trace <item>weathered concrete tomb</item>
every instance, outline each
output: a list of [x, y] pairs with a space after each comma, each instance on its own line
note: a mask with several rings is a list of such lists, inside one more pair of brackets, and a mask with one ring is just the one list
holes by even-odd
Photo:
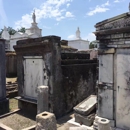
[[6, 77], [17, 77], [17, 64], [16, 53], [14, 52], [6, 52]]
[[129, 130], [130, 128], [130, 64], [129, 66], [130, 60], [130, 13], [124, 13], [124, 14], [108, 19], [98, 23], [95, 25], [96, 29], [95, 35], [99, 41], [99, 74], [98, 95], [98, 116], [106, 118], [110, 120], [111, 122], [111, 126], [114, 126], [122, 129]]
[[5, 67], [6, 69], [5, 64], [6, 60], [5, 55], [5, 40], [1, 39], [0, 40], [0, 115], [1, 115], [9, 111], [9, 102], [7, 98], [6, 100], [6, 70]]
[[34, 107], [36, 112], [37, 96], [37, 91], [38, 86], [48, 86], [48, 111], [54, 113], [55, 113], [56, 117], [59, 117], [69, 112], [80, 102], [90, 95], [95, 93], [96, 76], [96, 72], [97, 60], [90, 60], [90, 55], [86, 53], [78, 52], [77, 49], [69, 48], [67, 45], [66, 41], [61, 43], [60, 37], [54, 36], [47, 36], [45, 37], [29, 39], [18, 41], [16, 46], [14, 46], [17, 56], [17, 63], [18, 87], [19, 97], [16, 98], [19, 99], [19, 107], [22, 109], [27, 109], [30, 105], [34, 105], [29, 110], [30, 112]]

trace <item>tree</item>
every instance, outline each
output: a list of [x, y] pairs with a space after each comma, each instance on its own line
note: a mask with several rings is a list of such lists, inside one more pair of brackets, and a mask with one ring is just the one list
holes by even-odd
[[97, 48], [97, 40], [90, 42], [89, 47], [89, 49], [96, 48]]
[[22, 28], [18, 29], [18, 33], [19, 32], [25, 33], [26, 29], [24, 27], [20, 27]]
[[0, 34], [0, 38], [3, 31], [3, 29], [1, 29]]
[[8, 27], [7, 29], [10, 35], [14, 35], [16, 32], [16, 30], [11, 27]]
[[[8, 27], [7, 30], [10, 35], [14, 35], [17, 31], [11, 27]], [[26, 33], [25, 32], [26, 29], [24, 27], [20, 27], [22, 28], [18, 29], [18, 32]], [[0, 32], [0, 38], [3, 31], [3, 29], [1, 29]]]
[[91, 42], [90, 41], [89, 48], [90, 49], [94, 48], [94, 44]]

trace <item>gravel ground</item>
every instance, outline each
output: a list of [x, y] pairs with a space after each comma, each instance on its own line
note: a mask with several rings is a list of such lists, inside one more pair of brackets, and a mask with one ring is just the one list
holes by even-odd
[[20, 130], [24, 128], [29, 127], [36, 124], [35, 119], [35, 117], [31, 117], [31, 116], [24, 113], [24, 112], [18, 111], [20, 112], [17, 112], [13, 114], [8, 116], [1, 119], [0, 118], [0, 122], [9, 127], [13, 129], [14, 130]]
[[12, 82], [13, 83], [17, 81], [17, 77], [13, 78], [6, 78], [6, 84], [8, 82]]
[[[36, 124], [35, 117], [31, 116], [33, 115], [28, 115], [28, 113], [25, 113], [21, 111], [17, 112], [1, 119], [0, 118], [0, 122], [9, 127], [13, 129], [14, 130], [19, 130], [32, 126]], [[68, 123], [66, 123], [69, 119], [73, 118], [74, 114], [73, 116], [73, 113], [71, 113], [67, 115], [62, 118], [60, 118], [57, 122], [57, 129], [60, 130], [68, 130], [69, 128], [69, 127]], [[18, 102], [17, 100], [12, 98], [13, 99], [9, 99], [9, 104], [10, 112], [14, 111], [14, 110], [18, 109]], [[10, 82], [14, 83], [17, 79], [18, 78], [6, 78], [6, 83], [9, 82]]]
[[10, 112], [14, 111], [14, 110], [18, 109], [18, 100], [11, 98], [13, 99], [9, 99], [9, 106]]

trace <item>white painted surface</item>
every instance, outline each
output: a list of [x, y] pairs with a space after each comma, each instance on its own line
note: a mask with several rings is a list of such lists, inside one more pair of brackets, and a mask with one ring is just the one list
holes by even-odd
[[44, 84], [43, 81], [44, 80], [43, 77], [44, 62], [43, 59], [37, 58], [39, 57], [33, 58], [35, 57], [31, 57], [29, 58], [25, 58], [24, 63], [24, 85], [25, 89], [24, 92], [25, 96], [29, 98], [33, 98], [36, 99], [37, 97], [37, 87], [42, 85]]
[[106, 89], [108, 88], [104, 86], [104, 89], [98, 89], [98, 105], [99, 103], [98, 108], [98, 116], [109, 119], [110, 120], [114, 119], [113, 118], [113, 90], [109, 89]]
[[99, 82], [112, 83], [113, 83], [113, 54], [109, 54], [105, 55], [99, 55]]
[[31, 23], [31, 27], [25, 30], [25, 33], [17, 32], [13, 35], [9, 35], [9, 34], [6, 27], [4, 27], [4, 30], [2, 34], [2, 38], [6, 39], [4, 40], [9, 40], [10, 42], [9, 41], [10, 47], [9, 49], [8, 47], [8, 51], [14, 51], [14, 50], [13, 46], [16, 45], [17, 41], [29, 38], [37, 38], [42, 36], [42, 29], [38, 29], [40, 28], [38, 27], [36, 22], [35, 24], [33, 20], [33, 23]]
[[79, 50], [88, 50], [89, 48], [89, 41], [83, 40], [77, 39], [79, 40], [72, 40], [68, 41], [68, 46], [70, 46]]
[[14, 38], [12, 39], [11, 37], [10, 41], [9, 45], [10, 43], [10, 51], [14, 51], [14, 50], [13, 46], [16, 45], [17, 41], [25, 39], [27, 39], [27, 37], [16, 37], [18, 38]]
[[3, 33], [2, 31], [1, 38], [8, 40], [10, 39], [10, 34], [8, 32], [6, 27], [4, 25]]
[[97, 102], [96, 98], [97, 100], [96, 96], [91, 96], [90, 98], [85, 101], [81, 104], [80, 103], [79, 108], [86, 109], [85, 111], [89, 109], [95, 104], [97, 103]]
[[129, 128], [130, 130], [130, 49], [118, 49], [117, 52], [117, 89], [116, 93], [117, 91], [116, 108], [116, 126], [120, 128], [128, 130]]
[[76, 39], [81, 39], [80, 34], [80, 30], [78, 26], [76, 33]]
[[69, 123], [71, 127], [75, 127], [76, 129], [76, 127], [80, 128], [84, 128], [81, 130], [93, 130], [93, 127], [85, 126], [87, 125], [82, 125], [79, 123], [75, 122], [75, 118], [73, 118], [67, 121], [67, 123]]
[[80, 36], [80, 30], [78, 26], [76, 33], [75, 34], [75, 40], [69, 40], [68, 42], [68, 46], [75, 48], [79, 50], [88, 50], [89, 48], [89, 41], [87, 40], [82, 40]]
[[34, 38], [37, 37], [41, 37], [43, 35], [41, 34], [42, 32], [41, 33], [42, 29], [39, 29], [37, 25], [37, 23], [32, 23], [32, 26], [30, 28], [26, 29], [26, 30], [25, 34], [26, 32], [29, 36], [30, 37]]
[[10, 51], [10, 42], [11, 41], [7, 40], [5, 42], [5, 51]]

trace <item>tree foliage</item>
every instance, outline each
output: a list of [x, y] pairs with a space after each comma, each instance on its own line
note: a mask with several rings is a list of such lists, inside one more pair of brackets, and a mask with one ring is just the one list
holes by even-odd
[[90, 41], [89, 48], [90, 49], [97, 48], [97, 44], [96, 41], [92, 41], [91, 43]]
[[94, 44], [91, 42], [90, 41], [89, 48], [90, 49], [94, 48]]
[[18, 29], [18, 33], [19, 32], [25, 33], [26, 29], [24, 27], [20, 27], [22, 28]]
[[[8, 31], [10, 35], [14, 35], [17, 31], [20, 32], [25, 33], [25, 30], [27, 30], [23, 27], [19, 28], [21, 29], [16, 30], [11, 27], [8, 27], [7, 30]], [[0, 32], [0, 38], [3, 31], [3, 29], [1, 29]]]
[[11, 27], [8, 27], [7, 29], [10, 35], [14, 35], [16, 32], [16, 30]]
[[3, 29], [1, 29], [0, 32], [0, 38], [3, 31]]

